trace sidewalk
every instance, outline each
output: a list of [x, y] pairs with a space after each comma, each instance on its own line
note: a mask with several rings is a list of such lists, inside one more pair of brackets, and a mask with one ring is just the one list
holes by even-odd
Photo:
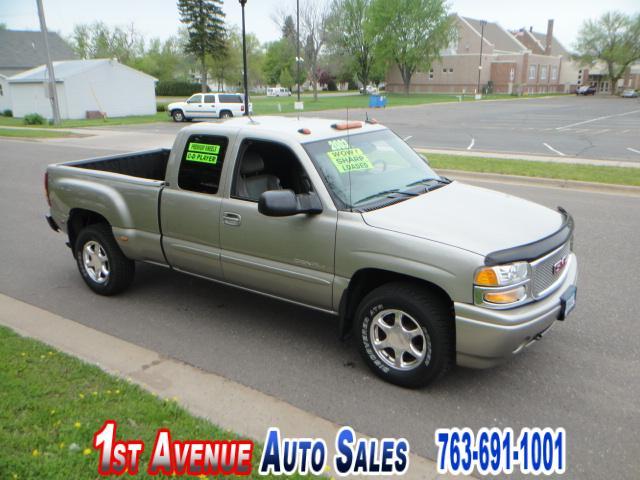
[[[321, 437], [325, 440], [329, 449], [329, 458], [333, 457], [335, 436], [341, 426], [290, 405], [283, 401], [209, 372], [204, 371], [80, 324], [7, 296], [0, 294], [0, 324], [11, 328], [19, 334], [34, 338], [90, 363], [95, 364], [110, 373], [129, 379], [153, 393], [165, 398], [177, 397], [179, 403], [195, 415], [203, 417], [220, 426], [263, 443], [268, 427], [279, 426], [283, 436], [296, 437]], [[412, 480], [427, 480], [453, 477], [440, 475], [436, 471], [435, 462], [415, 454], [410, 454], [409, 472], [401, 478]]]

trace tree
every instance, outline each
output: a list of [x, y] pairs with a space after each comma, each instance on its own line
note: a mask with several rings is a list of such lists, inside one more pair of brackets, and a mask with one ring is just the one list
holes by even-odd
[[354, 69], [358, 79], [364, 86], [368, 85], [371, 76], [371, 72], [374, 67], [376, 46], [381, 34], [372, 26], [371, 11], [372, 0], [334, 0], [331, 6], [330, 18], [328, 24], [329, 35], [328, 42], [331, 50], [335, 52], [351, 58]]
[[603, 61], [607, 66], [607, 74], [612, 87], [610, 92], [615, 93], [618, 82], [630, 65], [640, 59], [640, 13], [633, 16], [614, 11], [606, 13], [596, 20], [586, 20], [580, 30], [576, 46], [579, 58], [586, 63], [591, 63], [595, 61]]
[[207, 71], [206, 62], [207, 54], [217, 57], [224, 56], [226, 41], [226, 33], [223, 19], [225, 15], [221, 8], [222, 0], [178, 0], [178, 8], [181, 20], [187, 27], [189, 39], [185, 50], [199, 59], [201, 68], [201, 79], [202, 93], [207, 91]]
[[264, 77], [268, 84], [274, 85], [279, 83], [284, 71], [288, 71], [288, 75], [295, 79], [294, 71], [296, 66], [295, 63], [295, 49], [287, 39], [284, 38], [268, 44], [264, 60], [263, 69]]
[[428, 70], [433, 62], [440, 58], [440, 51], [448, 46], [454, 38], [455, 32], [453, 25], [453, 19], [449, 14], [447, 5], [444, 0], [373, 0], [372, 7], [372, 26], [381, 36], [377, 46], [376, 53], [389, 64], [397, 65], [404, 83], [405, 92], [409, 93], [412, 76], [419, 69]]
[[279, 80], [279, 84], [284, 87], [288, 88], [292, 91], [292, 86], [294, 82], [294, 79], [289, 70], [290, 69], [283, 69], [281, 72]]
[[330, 11], [324, 3], [310, 0], [307, 0], [304, 4], [300, 6], [301, 32], [302, 38], [305, 38], [305, 65], [307, 68], [308, 74], [313, 86], [314, 100], [317, 100], [318, 94], [318, 79], [319, 73], [318, 63], [321, 52], [326, 43], [328, 34], [328, 24]]
[[141, 56], [144, 51], [144, 40], [133, 24], [126, 27], [115, 27], [111, 28], [103, 22], [95, 22], [91, 24], [75, 24], [70, 42], [77, 55], [83, 59], [100, 58], [117, 58], [121, 63], [129, 64], [136, 58]]

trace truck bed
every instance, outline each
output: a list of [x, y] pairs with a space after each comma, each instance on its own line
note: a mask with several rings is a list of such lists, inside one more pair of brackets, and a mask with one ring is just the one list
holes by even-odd
[[168, 161], [170, 153], [170, 149], [157, 149], [154, 150], [95, 158], [74, 162], [65, 163], [64, 165], [79, 168], [103, 171], [147, 179], [164, 181]]

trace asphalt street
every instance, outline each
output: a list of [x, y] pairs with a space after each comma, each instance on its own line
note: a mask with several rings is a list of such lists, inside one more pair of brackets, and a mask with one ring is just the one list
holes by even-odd
[[[428, 389], [413, 391], [391, 386], [371, 375], [351, 344], [338, 341], [336, 318], [152, 266], [139, 264], [133, 288], [118, 297], [106, 298], [93, 294], [82, 282], [63, 236], [50, 230], [43, 217], [47, 210], [41, 179], [47, 164], [109, 153], [106, 142], [98, 149], [90, 149], [76, 143], [0, 140], [0, 215], [4, 222], [0, 232], [0, 292], [277, 397], [320, 416], [377, 437], [406, 436], [414, 453], [435, 458], [434, 431], [438, 427], [467, 426], [476, 429], [485, 426], [511, 427], [516, 431], [524, 427], [566, 427], [568, 442], [568, 478], [593, 479], [637, 479], [640, 468], [640, 416], [637, 409], [640, 396], [640, 337], [638, 288], [640, 221], [640, 197], [536, 187], [482, 183], [489, 187], [555, 207], [560, 204], [573, 214], [577, 222], [575, 246], [580, 266], [578, 306], [568, 321], [559, 324], [542, 340], [509, 363], [494, 369], [481, 371], [458, 369]], [[124, 145], [117, 139], [111, 150], [136, 149], [141, 145]]]
[[[444, 103], [407, 107], [348, 111], [350, 119], [365, 119], [365, 113], [391, 128], [414, 147], [458, 150], [468, 152], [492, 152], [550, 156], [633, 161], [640, 162], [640, 100], [606, 96], [584, 97], [560, 96], [555, 97], [456, 103]], [[146, 134], [175, 134], [184, 124], [165, 123], [135, 126], [133, 130]], [[304, 112], [302, 116], [347, 119], [347, 111], [332, 110], [321, 112]], [[119, 127], [108, 127], [112, 131], [131, 132], [132, 126]]]

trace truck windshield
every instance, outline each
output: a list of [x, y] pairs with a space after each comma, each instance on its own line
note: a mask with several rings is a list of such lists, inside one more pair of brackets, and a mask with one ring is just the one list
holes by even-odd
[[356, 134], [307, 143], [303, 145], [334, 197], [340, 201], [345, 208], [358, 208], [368, 203], [383, 200], [389, 196], [413, 196], [421, 192], [416, 192], [416, 186], [443, 181], [428, 165], [424, 159], [390, 130], [381, 130], [375, 132]]

